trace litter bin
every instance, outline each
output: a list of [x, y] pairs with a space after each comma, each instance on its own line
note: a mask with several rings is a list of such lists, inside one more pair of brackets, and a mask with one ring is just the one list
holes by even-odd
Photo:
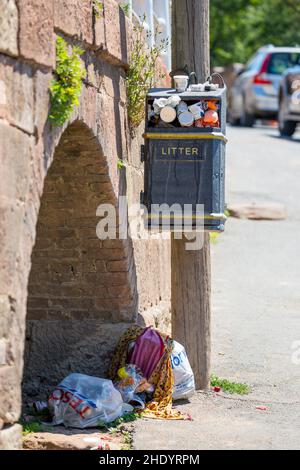
[[[178, 216], [183, 223], [185, 217], [189, 219], [194, 229], [197, 225], [197, 218], [204, 219], [202, 230], [224, 232], [226, 218], [225, 213], [225, 149], [227, 140], [226, 135], [226, 88], [220, 88], [214, 91], [177, 93], [174, 89], [151, 89], [147, 95], [146, 112], [145, 144], [142, 148], [142, 160], [145, 164], [144, 179], [144, 191], [142, 195], [142, 202], [147, 209], [145, 220], [146, 227], [163, 229], [165, 225], [164, 220], [164, 211], [158, 211], [157, 207], [166, 204], [170, 207], [181, 207], [181, 212]], [[209, 125], [202, 126], [203, 118], [198, 128], [193, 122], [193, 127], [181, 127], [178, 116], [179, 104], [177, 108], [177, 115], [175, 123], [169, 124], [161, 122], [156, 125], [149, 119], [149, 115], [153, 114], [153, 105], [155, 101], [164, 98], [168, 99], [175, 95], [181, 98], [181, 111], [199, 103], [203, 107], [211, 107], [217, 110], [219, 120]], [[178, 229], [178, 223], [176, 212], [165, 215], [170, 217], [170, 230]], [[200, 216], [196, 204], [204, 205], [204, 212]], [[190, 209], [187, 216], [184, 210], [187, 204]]]

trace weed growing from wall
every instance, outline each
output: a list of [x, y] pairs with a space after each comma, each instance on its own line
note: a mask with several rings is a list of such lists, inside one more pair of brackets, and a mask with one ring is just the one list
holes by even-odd
[[93, 0], [93, 10], [96, 17], [96, 18], [100, 18], [103, 15], [104, 11], [104, 7], [103, 3], [99, 0]]
[[128, 3], [122, 3], [124, 4], [120, 4], [120, 6], [124, 12], [124, 13], [128, 18], [130, 15], [130, 4]]
[[67, 42], [62, 38], [57, 36], [56, 47], [56, 62], [55, 77], [52, 81], [50, 86], [51, 100], [51, 106], [49, 118], [52, 123], [57, 126], [62, 126], [70, 117], [74, 109], [74, 107], [79, 105], [79, 99], [82, 89], [82, 81], [85, 77], [86, 73], [82, 66], [80, 58], [84, 51], [80, 47], [76, 46], [72, 47], [72, 49], [69, 53]]
[[134, 129], [139, 126], [143, 120], [145, 115], [145, 102], [147, 93], [150, 88], [154, 86], [155, 82], [162, 79], [165, 75], [157, 73], [157, 60], [161, 53], [166, 50], [168, 43], [168, 39], [162, 39], [157, 43], [159, 33], [155, 32], [155, 45], [151, 47], [147, 45], [149, 40], [152, 36], [152, 32], [145, 33], [143, 26], [145, 18], [141, 18], [141, 23], [134, 27], [133, 44], [129, 67], [126, 78], [128, 103], [128, 113], [131, 131], [134, 134]]

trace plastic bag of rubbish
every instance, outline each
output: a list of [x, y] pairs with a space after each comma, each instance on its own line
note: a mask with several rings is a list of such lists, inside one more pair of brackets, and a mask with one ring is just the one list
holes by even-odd
[[138, 366], [141, 370], [144, 377], [148, 380], [151, 376], [152, 373], [161, 359], [165, 351], [164, 343], [159, 333], [152, 328], [148, 326], [143, 332], [137, 339], [134, 344], [134, 346], [131, 350], [128, 355], [128, 360], [130, 364], [134, 364]]
[[65, 378], [56, 388], [51, 395], [48, 401], [50, 410], [53, 417], [53, 425], [63, 424], [67, 427], [72, 427], [81, 429], [98, 426], [112, 422], [127, 412], [133, 411], [133, 407], [124, 403], [120, 392], [114, 387], [112, 382], [109, 380], [74, 373]]
[[124, 402], [132, 404], [134, 408], [138, 408], [143, 409], [145, 406], [144, 401], [139, 394], [144, 394], [144, 392], [149, 394], [154, 392], [154, 387], [144, 378], [140, 368], [133, 364], [129, 364], [119, 370], [118, 373], [119, 381], [114, 384], [116, 388], [121, 394]]
[[171, 363], [174, 377], [173, 400], [185, 399], [189, 398], [194, 394], [195, 390], [195, 386], [194, 375], [189, 362], [185, 349], [182, 345], [175, 341], [174, 342], [174, 348], [171, 357]]

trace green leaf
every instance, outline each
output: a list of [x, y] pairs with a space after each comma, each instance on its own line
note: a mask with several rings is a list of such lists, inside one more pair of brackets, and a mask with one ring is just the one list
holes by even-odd
[[72, 49], [69, 54], [68, 46], [65, 40], [61, 37], [57, 37], [56, 46], [56, 68], [54, 72], [55, 78], [51, 81], [49, 89], [51, 97], [51, 107], [49, 115], [49, 119], [55, 126], [62, 126], [70, 117], [74, 109], [79, 103], [79, 99], [82, 89], [82, 81], [86, 76], [86, 72], [82, 65], [80, 57], [84, 52], [82, 48], [75, 46]]

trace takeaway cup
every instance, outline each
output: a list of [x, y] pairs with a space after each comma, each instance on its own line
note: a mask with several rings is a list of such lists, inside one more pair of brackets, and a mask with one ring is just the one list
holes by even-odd
[[173, 122], [176, 118], [176, 111], [173, 107], [169, 106], [167, 106], [163, 108], [160, 113], [160, 117], [164, 122], [169, 123]]
[[176, 108], [177, 112], [177, 116], [178, 116], [182, 113], [188, 111], [188, 106], [186, 102], [182, 101], [181, 101]]
[[174, 80], [176, 91], [180, 93], [185, 92], [187, 89], [189, 81], [189, 77], [185, 75], [176, 75], [175, 77], [174, 75]]
[[181, 126], [184, 127], [189, 127], [193, 126], [194, 122], [194, 118], [193, 114], [188, 111], [180, 114], [178, 118], [179, 121]]

